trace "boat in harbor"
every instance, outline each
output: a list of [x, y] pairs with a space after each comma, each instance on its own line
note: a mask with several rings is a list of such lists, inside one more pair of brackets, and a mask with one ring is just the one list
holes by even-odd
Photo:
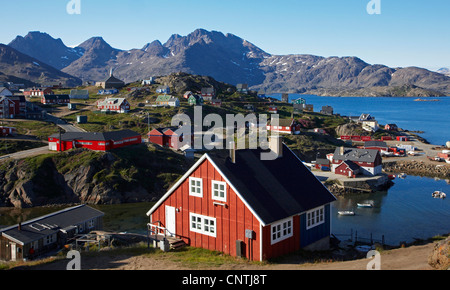
[[446, 198], [446, 194], [444, 192], [440, 191], [435, 191], [432, 193], [432, 197], [436, 198], [440, 198], [442, 199]]
[[403, 179], [407, 177], [408, 176], [404, 173], [400, 173], [398, 176], [398, 178], [402, 178]]
[[355, 214], [355, 212], [354, 211], [350, 211], [346, 210], [348, 211], [338, 211], [338, 214], [342, 216], [354, 216]]
[[363, 208], [373, 208], [374, 206], [373, 202], [368, 202], [366, 203], [357, 203], [357, 206]]

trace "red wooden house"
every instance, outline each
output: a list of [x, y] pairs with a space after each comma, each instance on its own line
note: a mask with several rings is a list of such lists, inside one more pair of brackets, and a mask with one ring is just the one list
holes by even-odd
[[23, 93], [24, 96], [29, 97], [42, 97], [45, 95], [49, 95], [54, 94], [53, 90], [50, 88], [39, 88], [33, 87], [35, 88], [30, 88], [25, 90]]
[[337, 167], [339, 167], [343, 162], [347, 161], [351, 161], [360, 167], [360, 172], [364, 175], [373, 176], [382, 173], [382, 159], [380, 151], [371, 149], [363, 149], [351, 148], [337, 147], [333, 155], [332, 164], [332, 171], [335, 173], [340, 174], [342, 173], [336, 172]]
[[58, 95], [53, 94], [49, 95], [45, 95], [41, 97], [41, 103], [46, 105], [48, 104], [50, 105], [55, 104], [59, 105], [68, 104], [70, 103], [70, 96], [68, 95]]
[[268, 122], [267, 126], [267, 130], [269, 131], [273, 131], [281, 133], [290, 134], [296, 134], [294, 135], [300, 134], [301, 125], [295, 120], [293, 119], [279, 119], [278, 122], [278, 126], [275, 125], [273, 119]]
[[158, 128], [153, 130], [147, 134], [149, 142], [152, 143], [160, 145], [160, 146], [172, 148], [176, 150], [178, 150], [185, 144], [183, 135], [178, 135], [176, 132], [178, 128], [179, 127], [169, 127], [167, 128]]
[[97, 108], [102, 111], [107, 112], [107, 111], [111, 112], [122, 113], [126, 113], [130, 111], [130, 105], [128, 101], [124, 98], [106, 98], [105, 100], [101, 100], [97, 102]]
[[335, 168], [335, 174], [338, 174], [346, 176], [350, 178], [354, 178], [361, 173], [361, 170], [359, 166], [353, 162], [348, 160], [343, 162]]
[[142, 143], [141, 135], [131, 130], [125, 130], [119, 131], [101, 133], [81, 132], [69, 132], [62, 134], [54, 134], [49, 137], [49, 150], [54, 151], [65, 151], [77, 148], [84, 148], [96, 151], [105, 151]]
[[187, 245], [223, 252], [232, 256], [240, 256], [260, 261], [286, 254], [302, 249], [316, 250], [329, 248], [330, 236], [330, 204], [335, 198], [287, 146], [278, 141], [272, 143], [272, 154], [279, 157], [274, 160], [261, 160], [262, 154], [267, 152], [260, 150], [230, 150], [231, 155], [227, 157], [205, 154], [186, 173], [147, 213], [150, 219], [149, 230], [159, 234], [161, 229], [166, 235], [171, 235], [183, 240]]

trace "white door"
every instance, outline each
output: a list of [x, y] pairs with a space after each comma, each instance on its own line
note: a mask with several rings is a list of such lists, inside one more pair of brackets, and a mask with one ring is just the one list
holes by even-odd
[[11, 261], [16, 261], [16, 252], [17, 254], [16, 244], [14, 243], [10, 243], [11, 251]]
[[166, 213], [166, 228], [169, 232], [168, 235], [175, 235], [176, 231], [176, 211], [175, 207], [168, 206], [167, 205], [165, 209]]

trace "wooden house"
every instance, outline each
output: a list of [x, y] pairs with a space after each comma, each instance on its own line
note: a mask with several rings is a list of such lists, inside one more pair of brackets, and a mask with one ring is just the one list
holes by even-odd
[[105, 112], [127, 113], [130, 111], [130, 105], [128, 101], [124, 98], [105, 98], [105, 100], [99, 100], [97, 103], [97, 108], [102, 111]]
[[15, 116], [15, 102], [13, 101], [8, 97], [3, 96], [1, 97], [0, 98], [0, 118], [7, 119], [13, 119]]
[[89, 98], [89, 91], [87, 90], [71, 90], [69, 95], [70, 99], [75, 99], [88, 100]]
[[349, 160], [345, 161], [344, 161], [339, 165], [335, 168], [335, 174], [338, 174], [346, 176], [350, 178], [354, 178], [361, 173], [361, 169], [360, 166]]
[[[164, 238], [164, 234], [178, 238], [193, 247], [198, 247], [221, 252], [233, 256], [245, 257], [250, 260], [261, 261], [287, 254], [303, 249], [308, 250], [328, 250], [330, 245], [331, 215], [330, 204], [336, 199], [287, 146], [281, 143], [280, 138], [271, 141], [271, 152], [265, 152], [260, 149], [230, 150], [230, 156], [219, 156], [204, 154], [147, 213], [149, 220], [148, 228], [152, 233]], [[261, 160], [262, 153], [274, 155], [273, 160]]]
[[34, 88], [29, 88], [25, 90], [24, 89], [23, 95], [27, 97], [41, 97], [45, 95], [49, 95], [54, 94], [53, 90], [50, 88], [46, 88], [38, 87], [40, 88], [32, 87]]
[[189, 96], [188, 100], [188, 104], [192, 106], [199, 106], [203, 105], [204, 101], [202, 97], [199, 95], [195, 95], [193, 94]]
[[99, 83], [99, 84], [102, 88], [107, 90], [110, 89], [116, 89], [118, 90], [124, 87], [125, 86], [125, 82], [115, 77], [114, 78], [113, 71], [111, 68], [110, 75], [105, 81]]
[[270, 107], [269, 105], [268, 112], [272, 114], [276, 114], [278, 113], [278, 109], [277, 106], [273, 105], [271, 105]]
[[212, 99], [210, 104], [213, 106], [217, 107], [221, 107], [222, 105], [222, 100], [220, 99], [215, 98], [213, 99]]
[[60, 105], [65, 105], [69, 103], [70, 103], [70, 96], [65, 94], [60, 95], [52, 94], [50, 95], [45, 95], [41, 97], [41, 103], [45, 105], [55, 105], [53, 104]]
[[371, 149], [381, 151], [388, 151], [389, 147], [386, 142], [382, 141], [366, 141], [364, 144], [363, 148], [366, 149]]
[[201, 93], [202, 98], [206, 101], [210, 101], [215, 98], [216, 95], [214, 87], [204, 87], [206, 88], [202, 88]]
[[[186, 142], [185, 142], [185, 136], [176, 133], [178, 127], [168, 127], [166, 128], [158, 128], [153, 130], [147, 134], [149, 142], [155, 144], [159, 145], [163, 147], [168, 147], [173, 149], [178, 150], [184, 146]], [[192, 145], [193, 139], [191, 143]]]
[[171, 91], [170, 90], [169, 86], [159, 86], [158, 88], [157, 86], [156, 93], [163, 94], [170, 94]]
[[0, 97], [8, 97], [13, 96], [13, 94], [8, 88], [4, 87], [0, 87]]
[[286, 134], [292, 134], [296, 135], [300, 134], [301, 125], [295, 120], [293, 119], [280, 119], [279, 118], [277, 127], [273, 122], [272, 118], [269, 122], [268, 120], [267, 129], [269, 131], [273, 131]]
[[155, 102], [155, 105], [158, 106], [163, 106], [178, 107], [180, 106], [180, 102], [178, 98], [170, 95], [161, 95], [159, 96], [158, 96]]
[[106, 151], [142, 143], [141, 135], [131, 130], [123, 130], [121, 131], [117, 131], [100, 133], [94, 132], [68, 132], [61, 134], [57, 133], [52, 135], [48, 138], [49, 146], [49, 151], [65, 151], [77, 148], [83, 148], [95, 151]]
[[333, 115], [334, 112], [333, 107], [329, 106], [322, 106], [322, 108], [320, 112], [321, 114], [328, 115]]
[[88, 233], [95, 230], [101, 230], [103, 227], [103, 219], [104, 213], [86, 205], [81, 205], [72, 207], [27, 221], [20, 223], [16, 225], [0, 229], [0, 259], [7, 261], [20, 261], [33, 259], [55, 250], [60, 249], [77, 235]]
[[237, 84], [236, 88], [237, 92], [246, 94], [247, 92], [248, 94], [249, 89], [248, 84]]
[[377, 175], [382, 173], [382, 158], [380, 153], [378, 150], [368, 149], [350, 148], [338, 147], [335, 151], [333, 156], [332, 163], [332, 172], [337, 173], [336, 168], [346, 161], [351, 161], [360, 167], [360, 173], [364, 175], [371, 176]]
[[386, 124], [384, 128], [385, 130], [390, 131], [397, 131], [398, 129], [397, 125], [395, 124]]

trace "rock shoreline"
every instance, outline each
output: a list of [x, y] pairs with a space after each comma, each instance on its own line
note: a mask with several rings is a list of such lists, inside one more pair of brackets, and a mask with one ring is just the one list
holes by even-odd
[[446, 164], [428, 164], [424, 162], [420, 161], [394, 161], [390, 162], [383, 163], [383, 168], [384, 172], [389, 173], [395, 174], [400, 173], [405, 173], [409, 175], [421, 176], [428, 177], [446, 179], [450, 179], [450, 167]]

